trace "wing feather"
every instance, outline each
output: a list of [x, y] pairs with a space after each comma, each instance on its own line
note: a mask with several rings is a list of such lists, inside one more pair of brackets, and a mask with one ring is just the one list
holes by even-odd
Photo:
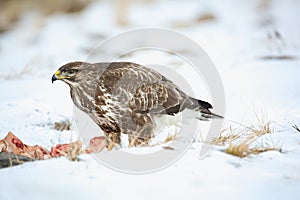
[[183, 92], [171, 81], [157, 72], [149, 68], [134, 63], [126, 62], [120, 63], [111, 63], [103, 73], [100, 78], [100, 80], [104, 85], [107, 91], [111, 94], [119, 97], [118, 100], [123, 103], [129, 102], [129, 108], [137, 113], [169, 114], [173, 114], [179, 112], [181, 108], [181, 104], [187, 97], [184, 92]]

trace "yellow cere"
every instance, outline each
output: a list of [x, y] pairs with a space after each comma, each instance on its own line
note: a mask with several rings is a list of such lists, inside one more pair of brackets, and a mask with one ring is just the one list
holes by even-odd
[[57, 70], [55, 73], [56, 76], [59, 76], [60, 74], [60, 70]]

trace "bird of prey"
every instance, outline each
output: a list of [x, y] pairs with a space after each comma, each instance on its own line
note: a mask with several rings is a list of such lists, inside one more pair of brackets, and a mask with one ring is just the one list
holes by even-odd
[[147, 145], [154, 136], [155, 123], [153, 118], [162, 115], [174, 115], [186, 109], [191, 110], [198, 114], [197, 118], [201, 120], [206, 120], [210, 118], [221, 118], [221, 116], [214, 114], [209, 110], [213, 107], [210, 103], [190, 97], [186, 94], [174, 83], [156, 71], [140, 64], [129, 62], [95, 63], [94, 64], [83, 62], [72, 62], [64, 65], [58, 69], [52, 77], [52, 82], [60, 80], [69, 85], [71, 97], [75, 105], [84, 112], [101, 128], [105, 135], [108, 143], [108, 149], [112, 149], [116, 143], [120, 145], [121, 139], [121, 133], [128, 134], [129, 146], [142, 146]]

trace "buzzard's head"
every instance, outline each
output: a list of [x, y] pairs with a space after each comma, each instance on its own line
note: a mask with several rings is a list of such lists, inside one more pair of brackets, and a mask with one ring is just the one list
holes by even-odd
[[83, 68], [85, 63], [81, 62], [73, 62], [64, 65], [57, 70], [52, 77], [52, 83], [57, 80], [61, 80], [65, 82], [70, 85], [74, 85], [74, 83], [78, 82], [81, 78]]

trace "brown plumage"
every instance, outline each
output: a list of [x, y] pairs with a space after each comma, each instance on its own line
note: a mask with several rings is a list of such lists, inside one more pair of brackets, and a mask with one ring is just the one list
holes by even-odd
[[203, 120], [214, 117], [221, 117], [212, 113], [208, 110], [213, 107], [208, 103], [188, 96], [178, 87], [171, 81], [157, 72], [151, 69], [141, 65], [129, 62], [97, 63], [93, 64], [82, 62], [71, 62], [59, 68], [52, 78], [52, 82], [56, 80], [62, 80], [70, 86], [71, 97], [75, 105], [81, 110], [90, 116], [97, 125], [102, 129], [106, 136], [111, 148], [116, 144], [120, 144], [120, 137], [121, 133], [128, 134], [129, 142], [130, 146], [146, 145], [154, 135], [155, 124], [152, 118], [158, 115], [173, 115], [186, 109], [194, 110], [199, 113], [199, 119]]

